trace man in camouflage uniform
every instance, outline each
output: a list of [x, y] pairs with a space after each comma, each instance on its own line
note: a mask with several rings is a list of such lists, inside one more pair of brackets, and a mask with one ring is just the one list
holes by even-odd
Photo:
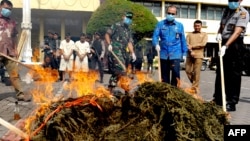
[[127, 55], [126, 49], [128, 49], [131, 55], [133, 63], [136, 59], [136, 57], [133, 48], [133, 41], [131, 31], [129, 27], [130, 24], [131, 26], [133, 14], [132, 12], [126, 12], [122, 17], [122, 21], [116, 23], [111, 26], [107, 31], [105, 35], [105, 39], [108, 45], [108, 49], [110, 52], [108, 58], [109, 69], [112, 75], [111, 76], [109, 82], [109, 86], [111, 89], [116, 86], [120, 76], [125, 75], [125, 71], [122, 67], [122, 66], [118, 61], [112, 54], [111, 52], [113, 52], [119, 59], [123, 64], [126, 64], [126, 60], [128, 59], [126, 53]]

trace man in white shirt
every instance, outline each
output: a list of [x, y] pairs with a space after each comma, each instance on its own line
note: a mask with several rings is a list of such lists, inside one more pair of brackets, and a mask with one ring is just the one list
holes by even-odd
[[71, 37], [69, 33], [67, 33], [64, 40], [63, 39], [60, 45], [60, 49], [62, 54], [61, 57], [60, 65], [59, 70], [63, 72], [63, 80], [65, 80], [65, 73], [68, 73], [69, 77], [70, 80], [71, 78], [71, 73], [73, 69], [73, 59], [74, 61], [73, 51], [75, 47], [75, 45], [74, 41], [71, 40]]
[[75, 46], [76, 56], [75, 63], [75, 67], [76, 71], [88, 72], [89, 71], [88, 62], [88, 53], [90, 53], [90, 46], [88, 42], [86, 40], [86, 36], [83, 32], [80, 37], [80, 40], [78, 41], [76, 41]]

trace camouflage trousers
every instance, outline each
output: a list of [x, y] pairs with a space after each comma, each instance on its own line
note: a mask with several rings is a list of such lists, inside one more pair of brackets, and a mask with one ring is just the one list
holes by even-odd
[[[116, 86], [120, 76], [125, 75], [126, 73], [122, 66], [118, 61], [112, 54], [113, 53], [109, 52], [108, 57], [108, 62], [109, 70], [111, 74], [110, 80], [109, 81], [109, 85], [110, 87], [114, 87]], [[121, 63], [125, 65], [128, 59], [126, 50], [124, 49], [127, 48], [123, 46], [119, 43], [112, 43], [112, 50], [113, 52], [118, 58], [121, 62]]]

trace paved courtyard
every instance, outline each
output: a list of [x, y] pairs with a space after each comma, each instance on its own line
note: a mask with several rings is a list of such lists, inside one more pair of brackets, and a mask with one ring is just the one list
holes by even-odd
[[[230, 120], [231, 124], [239, 124], [250, 125], [250, 113], [248, 108], [250, 107], [250, 86], [249, 88], [250, 81], [250, 77], [248, 76], [243, 76], [242, 79], [241, 95], [239, 104], [237, 106], [237, 111], [233, 112], [230, 112], [231, 119]], [[15, 100], [16, 102], [14, 89], [10, 86], [6, 86], [5, 84], [1, 83], [0, 84], [0, 117], [15, 126], [18, 122], [18, 120], [14, 120], [14, 114], [15, 102]], [[203, 99], [207, 100], [208, 101], [212, 99], [212, 96], [214, 89], [215, 71], [207, 70], [201, 72], [200, 93]], [[32, 102], [18, 102], [20, 111], [19, 113], [22, 119], [25, 119], [33, 110], [36, 106], [36, 104]], [[61, 90], [63, 83], [64, 82], [55, 82], [57, 83], [53, 83], [54, 93], [56, 93]], [[181, 81], [189, 86], [189, 82], [186, 76], [185, 71], [181, 71]], [[8, 129], [1, 125], [0, 126], [0, 140], [4, 135], [8, 134]], [[22, 82], [24, 89], [28, 90], [34, 87], [34, 82], [27, 84], [24, 82]], [[105, 73], [104, 78], [104, 84], [107, 84], [110, 75]], [[23, 68], [21, 72], [20, 70], [21, 77], [23, 80], [27, 71]], [[156, 71], [153, 77], [156, 81], [158, 76]]]

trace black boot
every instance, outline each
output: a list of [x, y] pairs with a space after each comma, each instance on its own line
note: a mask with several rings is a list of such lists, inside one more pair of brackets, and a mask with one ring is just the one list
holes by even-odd
[[226, 110], [229, 112], [236, 111], [236, 106], [237, 105], [228, 103], [226, 106]]

